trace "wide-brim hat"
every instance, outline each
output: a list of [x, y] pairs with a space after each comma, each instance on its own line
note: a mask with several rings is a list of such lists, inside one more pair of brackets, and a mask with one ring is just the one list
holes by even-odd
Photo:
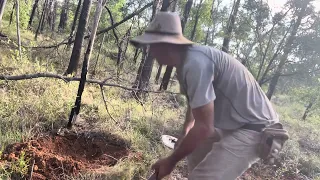
[[143, 34], [134, 38], [130, 41], [134, 46], [140, 46], [152, 44], [157, 43], [165, 43], [181, 45], [188, 45], [193, 44], [193, 42], [184, 37], [182, 33], [181, 21], [180, 18], [177, 13], [169, 12], [158, 12]]

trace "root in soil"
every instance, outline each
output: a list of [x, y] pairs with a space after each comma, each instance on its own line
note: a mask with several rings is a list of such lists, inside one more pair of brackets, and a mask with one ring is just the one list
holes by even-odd
[[[23, 151], [25, 153], [25, 157], [29, 159], [29, 172], [31, 171], [31, 167], [34, 161], [32, 179], [65, 179], [66, 176], [75, 176], [81, 172], [86, 171], [93, 171], [106, 166], [113, 166], [117, 163], [119, 159], [127, 157], [129, 155], [129, 151], [127, 147], [128, 143], [122, 139], [111, 134], [96, 132], [84, 132], [80, 134], [70, 133], [62, 135], [53, 135], [30, 140], [26, 142], [8, 145], [2, 155], [1, 159], [10, 162], [17, 161]], [[29, 176], [24, 178], [29, 179]]]

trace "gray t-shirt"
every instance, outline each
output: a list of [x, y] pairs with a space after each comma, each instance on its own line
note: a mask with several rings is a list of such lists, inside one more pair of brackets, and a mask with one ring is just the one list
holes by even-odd
[[256, 124], [270, 124], [279, 121], [278, 116], [272, 106], [272, 105], [250, 72], [236, 59], [224, 52], [211, 47], [198, 45], [193, 45], [188, 48], [186, 57], [180, 67], [177, 67], [177, 73], [181, 90], [187, 97], [191, 108], [196, 108], [214, 101], [214, 123], [215, 127], [223, 129], [236, 129], [247, 123]]

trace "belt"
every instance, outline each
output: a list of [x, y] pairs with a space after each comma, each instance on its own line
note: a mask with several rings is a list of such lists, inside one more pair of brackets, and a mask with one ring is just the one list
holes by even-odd
[[261, 132], [262, 130], [263, 129], [267, 126], [263, 124], [245, 124], [245, 125], [241, 127], [244, 129], [253, 130], [254, 131]]

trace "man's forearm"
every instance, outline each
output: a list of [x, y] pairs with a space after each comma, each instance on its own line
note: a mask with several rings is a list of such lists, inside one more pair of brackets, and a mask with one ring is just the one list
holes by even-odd
[[186, 114], [185, 120], [182, 131], [182, 136], [186, 136], [190, 130], [194, 125], [194, 123], [195, 121], [193, 116], [192, 113], [190, 106], [188, 104], [188, 108]]
[[204, 125], [195, 124], [187, 134], [180, 144], [170, 157], [175, 163], [179, 161], [185, 157], [189, 154], [201, 143], [211, 135], [213, 134], [213, 129]]

